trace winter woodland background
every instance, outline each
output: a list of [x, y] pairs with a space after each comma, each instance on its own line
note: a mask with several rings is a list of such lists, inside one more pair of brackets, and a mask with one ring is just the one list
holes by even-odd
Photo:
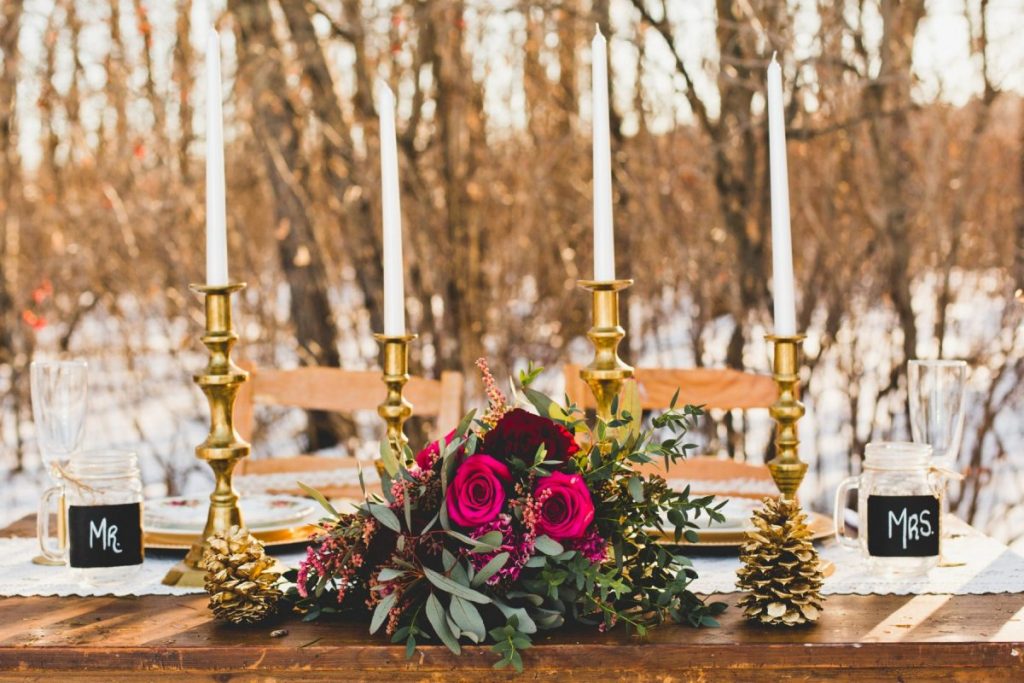
[[[596, 21], [610, 38], [617, 270], [638, 280], [628, 295], [626, 358], [637, 365], [767, 367], [763, 334], [770, 325], [770, 241], [763, 69], [777, 50], [785, 73], [799, 320], [808, 331], [803, 455], [812, 465], [805, 496], [824, 509], [838, 480], [857, 468], [866, 441], [907, 437], [905, 367], [908, 357], [966, 358], [971, 364], [968, 422], [959, 464], [967, 477], [952, 499], [961, 515], [1007, 541], [1024, 539], [1023, 305], [1014, 294], [1024, 283], [1024, 9], [1018, 0], [226, 0], [82, 0], [4, 0], [0, 5], [0, 488], [8, 519], [29, 509], [41, 476], [32, 429], [27, 366], [33, 355], [73, 354], [92, 363], [89, 444], [138, 448], [152, 496], [196, 488], [206, 474], [191, 453], [205, 432], [206, 408], [189, 375], [203, 365], [200, 304], [186, 285], [203, 279], [203, 54], [208, 20], [223, 33], [231, 272], [250, 286], [239, 301], [240, 355], [265, 365], [322, 364], [364, 369], [378, 362], [371, 332], [382, 328], [377, 127], [371, 84], [382, 77], [398, 92], [408, 303], [415, 371], [429, 376], [452, 367], [467, 372], [469, 401], [481, 393], [471, 362], [485, 353], [503, 375], [534, 359], [548, 367], [545, 387], [560, 392], [560, 364], [587, 359], [588, 300], [574, 282], [591, 271], [590, 41]], [[353, 422], [281, 410], [260, 413], [257, 455], [324, 449], [364, 452], [376, 426], [372, 415]], [[766, 416], [716, 415], [702, 427], [705, 449], [760, 460], [768, 440]]]

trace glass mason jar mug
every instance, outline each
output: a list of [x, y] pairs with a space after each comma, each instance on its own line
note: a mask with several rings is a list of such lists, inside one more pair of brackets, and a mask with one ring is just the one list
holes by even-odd
[[[137, 572], [143, 563], [142, 516], [143, 487], [135, 453], [104, 450], [87, 452], [74, 455], [62, 473], [61, 484], [44, 492], [38, 517], [40, 545], [43, 555], [53, 560], [65, 560], [74, 576], [85, 583], [100, 584], [121, 581]], [[66, 547], [50, 548], [49, 509], [52, 499], [59, 498], [63, 494], [65, 509], [58, 512], [66, 515]]]
[[[931, 465], [931, 447], [925, 444], [896, 442], [879, 442], [866, 445], [862, 474], [843, 480], [836, 492], [834, 515], [836, 540], [843, 546], [858, 549], [869, 559], [874, 570], [894, 574], [922, 574], [938, 564], [940, 555], [939, 543], [940, 539], [939, 484]], [[852, 489], [858, 489], [858, 535], [855, 540], [845, 535], [844, 515], [847, 493]]]

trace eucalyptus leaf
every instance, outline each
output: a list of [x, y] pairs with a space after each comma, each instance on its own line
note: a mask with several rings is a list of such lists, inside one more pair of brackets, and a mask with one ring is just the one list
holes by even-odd
[[472, 553], [489, 552], [493, 552], [499, 549], [503, 542], [503, 538], [500, 532], [496, 531], [489, 532], [478, 539], [474, 539], [461, 533], [448, 529], [446, 533], [456, 539], [469, 546]]
[[513, 607], [495, 599], [494, 603], [507, 619], [516, 618], [517, 622], [517, 630], [526, 634], [533, 634], [537, 632], [537, 626], [525, 609], [521, 607]]
[[494, 549], [499, 548], [502, 544], [504, 539], [502, 534], [500, 531], [494, 530], [483, 535], [476, 539], [475, 540], [477, 544], [488, 546]]
[[536, 409], [541, 416], [551, 415], [551, 406], [555, 404], [548, 396], [536, 390], [529, 388], [524, 388], [524, 393], [527, 399]]
[[405, 575], [407, 572], [404, 570], [391, 567], [385, 567], [378, 572], [377, 580], [380, 582], [385, 582], [390, 581]]
[[392, 592], [381, 600], [376, 606], [371, 619], [370, 628], [370, 633], [373, 634], [382, 626], [386, 619], [398, 596], [398, 592]]
[[634, 474], [628, 481], [628, 488], [631, 496], [634, 502], [639, 503], [644, 502], [643, 480], [638, 476]]
[[481, 568], [472, 579], [471, 584], [474, 588], [482, 585], [496, 573], [502, 569], [507, 562], [510, 556], [508, 552], [501, 552], [496, 555]]
[[456, 563], [456, 559], [454, 555], [446, 548], [442, 548], [442, 563], [443, 567], [446, 572], [450, 572]]
[[445, 610], [434, 593], [430, 593], [425, 606], [425, 610], [427, 617], [437, 636], [453, 653], [457, 655], [461, 653], [461, 649], [457, 640], [452, 633], [447, 623]]
[[378, 503], [369, 502], [367, 505], [370, 514], [386, 527], [396, 532], [401, 533], [401, 527], [399, 519], [391, 509]]
[[536, 538], [534, 544], [536, 549], [547, 555], [553, 556], [561, 554], [564, 550], [563, 546], [559, 543], [546, 535], [541, 535]]
[[380, 441], [380, 446], [379, 450], [381, 461], [386, 472], [393, 477], [399, 472], [399, 464], [398, 459], [387, 439]]
[[469, 429], [475, 415], [477, 409], [473, 409], [464, 416], [457, 426], [455, 433], [460, 436], [465, 434]]
[[475, 636], [475, 642], [482, 642], [486, 636], [486, 629], [482, 618], [478, 610], [472, 603], [457, 596], [452, 596], [449, 611], [451, 616], [460, 629], [464, 632]]
[[412, 530], [411, 500], [411, 496], [407, 494], [403, 496], [403, 510], [404, 516], [406, 523], [408, 529]]
[[423, 570], [426, 577], [434, 586], [448, 593], [479, 604], [487, 604], [491, 602], [491, 598], [466, 586], [464, 586], [449, 578], [425, 566]]
[[323, 494], [300, 481], [299, 480], [298, 484], [304, 491], [332, 515], [336, 518], [340, 517], [338, 512]]

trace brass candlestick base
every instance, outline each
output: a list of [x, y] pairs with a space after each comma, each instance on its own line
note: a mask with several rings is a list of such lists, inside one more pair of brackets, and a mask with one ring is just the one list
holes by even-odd
[[614, 399], [620, 393], [623, 381], [633, 376], [633, 368], [623, 362], [618, 356], [617, 349], [626, 333], [619, 323], [619, 292], [632, 284], [633, 280], [619, 280], [603, 281], [581, 280], [577, 285], [592, 292], [593, 300], [593, 324], [587, 334], [595, 349], [595, 356], [592, 362], [580, 371], [580, 376], [589, 386], [595, 398], [598, 418], [606, 422], [611, 421], [611, 406]]
[[163, 581], [165, 585], [202, 586], [204, 573], [199, 565], [209, 537], [215, 533], [226, 532], [234, 525], [242, 526], [242, 519], [238, 504], [239, 498], [232, 485], [232, 472], [238, 461], [249, 454], [250, 446], [240, 438], [233, 426], [233, 405], [241, 384], [248, 379], [248, 373], [235, 365], [230, 358], [230, 352], [238, 337], [232, 326], [230, 295], [246, 287], [243, 282], [220, 286], [192, 285], [193, 290], [205, 296], [206, 331], [201, 340], [210, 352], [210, 359], [204, 371], [193, 378], [208, 399], [211, 417], [211, 429], [205, 441], [195, 448], [197, 457], [207, 462], [214, 471], [215, 484], [202, 537], [194, 543], [183, 561], [170, 571]]
[[784, 336], [770, 336], [766, 339], [774, 344], [773, 377], [779, 389], [779, 397], [770, 408], [770, 414], [777, 424], [775, 439], [776, 453], [774, 459], [768, 463], [768, 468], [784, 499], [793, 500], [809, 465], [799, 460], [797, 422], [805, 413], [804, 405], [799, 400], [799, 357], [804, 335]]
[[[396, 335], [375, 334], [374, 337], [382, 347], [382, 355], [383, 381], [387, 389], [386, 399], [378, 406], [378, 413], [386, 423], [386, 439], [396, 460], [403, 461], [408, 440], [403, 431], [404, 422], [412, 415], [413, 406], [403, 395], [403, 388], [409, 379], [408, 360], [409, 343], [417, 338], [416, 334]], [[386, 464], [379, 459], [376, 464], [378, 469], [378, 473], [382, 474]]]

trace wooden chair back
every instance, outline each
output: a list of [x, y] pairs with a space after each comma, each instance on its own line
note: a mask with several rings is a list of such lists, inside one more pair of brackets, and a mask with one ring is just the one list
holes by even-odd
[[[250, 379], [241, 386], [235, 405], [235, 426], [242, 439], [252, 440], [255, 405], [284, 405], [308, 410], [347, 413], [363, 410], [375, 410], [384, 399], [386, 391], [379, 371], [355, 371], [329, 367], [303, 367], [286, 370], [259, 368], [244, 362], [239, 365], [250, 372]], [[464, 382], [462, 373], [445, 371], [438, 380], [411, 377], [404, 389], [404, 395], [413, 404], [415, 416], [437, 418], [438, 431], [454, 428], [462, 417], [462, 406]]]
[[[677, 405], [702, 405], [708, 409], [733, 410], [768, 409], [777, 399], [778, 391], [773, 379], [769, 376], [729, 369], [695, 368], [691, 369], [636, 368], [634, 373], [638, 383], [641, 407], [645, 410], [667, 409], [678, 388]], [[671, 482], [684, 481], [693, 485], [694, 492], [713, 492], [728, 496], [762, 495], [775, 491], [770, 474], [765, 466], [729, 460], [713, 456], [699, 456], [675, 463], [666, 474], [662, 464], [651, 464], [647, 469], [667, 477]], [[573, 402], [584, 408], [595, 408], [595, 403], [591, 390], [579, 376], [580, 366], [566, 364], [564, 371], [566, 393]]]
[[[675, 392], [679, 391], [678, 404], [704, 405], [707, 409], [742, 410], [771, 407], [778, 395], [774, 380], [769, 376], [729, 369], [694, 368], [688, 369], [637, 368], [635, 374], [639, 390], [641, 406], [644, 410], [664, 409], [668, 407]], [[591, 391], [579, 375], [580, 365], [565, 365], [564, 370], [566, 393], [573, 402], [584, 408], [594, 408], [595, 404]]]

